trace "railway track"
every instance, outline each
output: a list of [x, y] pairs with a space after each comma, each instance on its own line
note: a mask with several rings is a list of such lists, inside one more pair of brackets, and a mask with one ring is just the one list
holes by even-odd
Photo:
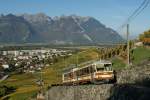
[[111, 85], [109, 84], [117, 85], [117, 83], [105, 83], [95, 84], [91, 83], [81, 84], [72, 84], [74, 83], [70, 84], [63, 84], [59, 83], [61, 84], [51, 84], [50, 87], [61, 86], [85, 86], [92, 85], [90, 86], [94, 85], [92, 86], [101, 85]]

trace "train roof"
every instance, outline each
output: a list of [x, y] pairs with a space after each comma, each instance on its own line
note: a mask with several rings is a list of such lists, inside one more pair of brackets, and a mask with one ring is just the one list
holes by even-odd
[[111, 61], [103, 60], [99, 60], [101, 61], [96, 61], [92, 64], [112, 64], [112, 62]]
[[80, 69], [85, 68], [90, 66], [88, 65], [99, 64], [113, 64], [109, 61], [105, 60], [101, 60], [97, 61], [90, 61], [92, 62], [79, 68], [77, 69]]
[[72, 64], [67, 67], [63, 69], [63, 72], [68, 72], [78, 67], [77, 66], [76, 64]]
[[[96, 64], [112, 64], [112, 62], [107, 60], [100, 60], [96, 61], [94, 60], [90, 60], [92, 61], [88, 61], [84, 63], [78, 64], [80, 65], [73, 64], [69, 66], [68, 67], [63, 69], [63, 72], [66, 73], [71, 71], [72, 69], [72, 71], [78, 69], [85, 68], [89, 66], [89, 65]], [[78, 66], [78, 67], [77, 68], [77, 66]]]

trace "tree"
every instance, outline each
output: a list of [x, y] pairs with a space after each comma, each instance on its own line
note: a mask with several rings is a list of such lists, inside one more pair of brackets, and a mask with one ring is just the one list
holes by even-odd
[[15, 91], [17, 89], [15, 87], [2, 85], [1, 87], [0, 85], [0, 97], [4, 96]]
[[139, 40], [142, 41], [143, 41], [144, 37], [144, 34], [140, 34], [139, 36]]
[[6, 93], [6, 88], [2, 87], [0, 87], [0, 97], [4, 96]]
[[150, 30], [146, 31], [143, 33], [139, 35], [139, 40], [142, 41], [143, 41], [144, 38], [150, 38]]

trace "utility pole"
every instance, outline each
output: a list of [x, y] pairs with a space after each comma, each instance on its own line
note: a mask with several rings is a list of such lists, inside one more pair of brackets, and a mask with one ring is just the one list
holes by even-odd
[[129, 68], [130, 64], [130, 46], [129, 33], [129, 24], [127, 24], [127, 65]]

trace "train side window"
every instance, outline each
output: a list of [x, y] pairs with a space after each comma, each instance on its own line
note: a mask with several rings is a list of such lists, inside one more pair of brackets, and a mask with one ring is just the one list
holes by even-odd
[[87, 69], [85, 67], [83, 70], [83, 75], [86, 75], [87, 71]]
[[95, 67], [91, 66], [90, 68], [89, 66], [89, 73], [91, 73], [96, 72], [96, 71]]
[[77, 76], [81, 76], [81, 71], [79, 70], [76, 72]]
[[69, 73], [65, 74], [64, 75], [64, 80], [66, 80], [70, 78], [70, 77]]
[[111, 67], [111, 64], [104, 64], [104, 67]]
[[65, 77], [69, 79], [69, 78], [73, 78], [73, 74], [72, 73], [69, 73], [65, 74]]
[[104, 68], [97, 67], [97, 71], [104, 71]]
[[89, 74], [89, 68], [87, 67], [88, 68], [84, 68], [80, 70], [80, 76]]

